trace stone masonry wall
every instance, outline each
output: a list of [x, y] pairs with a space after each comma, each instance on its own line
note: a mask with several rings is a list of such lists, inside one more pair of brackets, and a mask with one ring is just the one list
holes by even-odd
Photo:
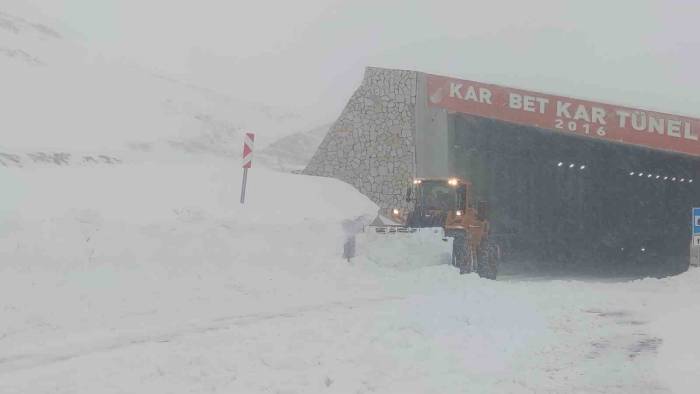
[[331, 128], [303, 173], [310, 175], [333, 177], [351, 184], [380, 206], [382, 213], [386, 214], [395, 207], [406, 208], [405, 195], [406, 189], [415, 174], [415, 112], [417, 77], [417, 72], [372, 68], [366, 68], [363, 83], [353, 95], [340, 116]]

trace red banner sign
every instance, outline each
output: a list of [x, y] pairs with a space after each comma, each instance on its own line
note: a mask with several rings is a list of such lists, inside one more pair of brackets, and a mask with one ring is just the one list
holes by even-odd
[[567, 133], [696, 156], [700, 156], [700, 120], [686, 117], [570, 98], [433, 75], [427, 75], [429, 104], [457, 112], [490, 118]]

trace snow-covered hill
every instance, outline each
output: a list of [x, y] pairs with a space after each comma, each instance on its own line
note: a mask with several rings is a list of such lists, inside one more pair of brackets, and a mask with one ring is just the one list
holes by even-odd
[[78, 40], [69, 31], [37, 21], [23, 15], [16, 15], [0, 6], [0, 75], [4, 76], [0, 99], [0, 152], [10, 155], [25, 156], [29, 153], [59, 154], [80, 152], [80, 155], [98, 155], [106, 151], [137, 149], [142, 152], [164, 147], [193, 152], [212, 152], [236, 157], [240, 154], [241, 134], [245, 131], [256, 131], [258, 147], [262, 147], [286, 135], [309, 129], [315, 126], [299, 116], [284, 110], [231, 98], [211, 90], [197, 87], [171, 77], [156, 74], [127, 62], [105, 57]]

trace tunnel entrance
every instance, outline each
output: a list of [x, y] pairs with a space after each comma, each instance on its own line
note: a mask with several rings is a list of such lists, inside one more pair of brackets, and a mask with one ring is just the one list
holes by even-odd
[[493, 238], [501, 245], [505, 266], [525, 270], [591, 274], [638, 276], [666, 276], [686, 271], [689, 260], [690, 230], [689, 223], [691, 208], [700, 205], [700, 179], [694, 179], [700, 168], [700, 159], [693, 157], [559, 133], [466, 114], [450, 114], [449, 119], [450, 168], [453, 174], [472, 181], [477, 198], [488, 202]]

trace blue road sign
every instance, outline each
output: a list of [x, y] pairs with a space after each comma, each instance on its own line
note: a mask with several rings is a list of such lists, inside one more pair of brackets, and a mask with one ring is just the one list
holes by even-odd
[[700, 208], [693, 208], [693, 216], [692, 221], [693, 235], [700, 235]]

